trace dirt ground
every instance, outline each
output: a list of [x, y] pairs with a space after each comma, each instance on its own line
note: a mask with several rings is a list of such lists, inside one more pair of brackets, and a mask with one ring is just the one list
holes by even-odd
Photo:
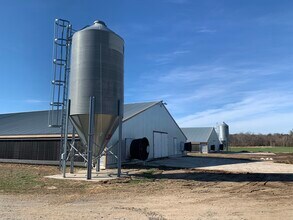
[[[245, 173], [191, 169], [151, 168], [147, 169], [140, 167], [128, 167], [123, 170], [131, 175], [123, 179], [98, 182], [72, 181], [47, 179], [42, 176], [55, 173], [57, 167], [24, 165], [0, 164], [0, 219], [293, 219], [293, 181], [292, 174], [267, 174]], [[1, 179], [7, 182], [11, 181], [10, 177], [17, 178], [14, 173], [20, 170], [33, 178], [18, 185], [1, 183]], [[22, 176], [18, 181], [22, 182]], [[22, 174], [17, 172], [17, 176]]]

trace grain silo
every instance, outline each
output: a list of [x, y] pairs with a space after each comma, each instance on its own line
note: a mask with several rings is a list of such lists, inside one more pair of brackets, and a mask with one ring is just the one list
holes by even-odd
[[102, 151], [116, 129], [118, 124], [118, 104], [120, 99], [120, 105], [123, 105], [124, 87], [123, 79], [124, 69], [123, 65], [124, 63], [124, 42], [122, 38], [107, 28], [104, 22], [95, 20], [94, 25], [77, 32], [73, 36], [72, 44], [71, 65], [69, 93], [69, 99], [71, 100], [70, 111], [70, 117], [83, 143], [87, 144], [88, 131], [89, 127], [89, 97], [95, 96], [95, 115], [94, 119], [95, 129], [93, 155], [98, 156]]
[[122, 38], [108, 28], [104, 22], [100, 21], [95, 21], [93, 25], [79, 31], [74, 34], [72, 39], [71, 66], [69, 89], [70, 111], [70, 118], [80, 138], [85, 145], [89, 145], [89, 134], [90, 122], [89, 113], [90, 97], [94, 97], [95, 102], [93, 107], [94, 111], [93, 122], [94, 127], [93, 144], [92, 152], [94, 157], [98, 157], [103, 151], [107, 143], [116, 129], [119, 123], [119, 115], [123, 114], [122, 110], [124, 93], [124, 42]]
[[229, 140], [229, 126], [224, 122], [218, 126], [218, 133], [219, 139], [222, 145], [223, 149], [224, 149], [228, 150]]

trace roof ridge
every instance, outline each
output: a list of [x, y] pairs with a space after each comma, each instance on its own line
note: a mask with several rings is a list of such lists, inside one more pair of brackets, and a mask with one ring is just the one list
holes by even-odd
[[49, 109], [47, 110], [36, 110], [30, 111], [16, 112], [4, 113], [0, 113], [0, 116], [3, 115], [20, 114], [29, 113], [44, 112], [51, 111]]
[[207, 128], [211, 129], [215, 127], [181, 127], [181, 129], [192, 129], [203, 128]]
[[[46, 110], [36, 110], [28, 111], [16, 112], [4, 113], [0, 113], [0, 116], [9, 115], [21, 114], [28, 113], [46, 112], [50, 111], [52, 110], [48, 109]], [[162, 101], [150, 101], [148, 102], [140, 102], [128, 103], [124, 103], [124, 105], [135, 104], [148, 104], [153, 103], [153, 104], [161, 102]]]
[[154, 103], [158, 103], [162, 101], [148, 101], [146, 102], [138, 102], [128, 103], [124, 103], [124, 105], [135, 104], [141, 104]]
[[[150, 103], [150, 105], [144, 108], [139, 111], [138, 111], [134, 114], [130, 115], [129, 117], [125, 117], [125, 119], [123, 116], [123, 122], [124, 122], [143, 112], [156, 105], [160, 103], [161, 102], [148, 102], [149, 105]], [[143, 103], [133, 103], [136, 104], [145, 104]]]

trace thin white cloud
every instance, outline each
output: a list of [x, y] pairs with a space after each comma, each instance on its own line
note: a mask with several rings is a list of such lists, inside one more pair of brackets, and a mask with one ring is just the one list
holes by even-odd
[[[212, 126], [219, 122], [226, 121], [231, 125], [231, 132], [249, 131], [266, 133], [281, 131], [286, 133], [291, 124], [290, 119], [282, 126], [276, 117], [283, 118], [283, 115], [290, 115], [293, 110], [293, 104], [291, 104], [293, 97], [292, 85], [293, 77], [289, 73], [293, 69], [293, 65], [289, 62], [285, 63], [264, 64], [258, 63], [235, 63], [232, 65], [219, 65], [215, 64], [205, 65], [195, 65], [178, 67], [163, 71], [159, 69], [151, 73], [145, 73], [141, 79], [137, 81], [137, 86], [134, 90], [139, 96], [140, 100], [160, 100], [162, 99], [168, 103], [168, 108], [182, 126]], [[273, 126], [267, 128], [258, 123], [266, 124], [269, 118]]]
[[197, 81], [201, 81], [203, 79], [208, 77], [209, 79], [218, 78], [224, 76], [221, 74], [225, 71], [228, 75], [230, 71], [226, 70], [226, 68], [218, 66], [206, 65], [199, 66], [195, 65], [190, 65], [192, 66], [178, 67], [173, 69], [168, 72], [167, 73], [162, 75], [159, 79], [162, 82], [166, 82], [166, 83], [170, 82], [174, 82], [179, 83], [177, 82], [186, 83], [193, 83]]
[[[228, 104], [216, 109], [209, 109], [186, 116], [178, 119], [179, 125], [183, 127], [204, 126], [213, 126], [218, 122], [224, 121], [228, 123], [232, 132], [232, 133], [241, 132], [246, 132], [248, 131], [258, 133], [266, 133], [282, 131], [283, 132], [288, 132], [293, 126], [293, 117], [288, 117], [293, 115], [293, 104], [291, 100], [293, 100], [293, 93], [288, 93], [286, 94], [278, 92], [273, 92], [269, 90], [265, 90], [249, 94], [243, 99], [237, 102]], [[287, 122], [285, 119], [287, 116]]]
[[168, 53], [156, 54], [148, 55], [147, 58], [160, 65], [167, 64], [173, 61], [177, 58], [185, 54], [187, 54], [191, 52], [187, 50], [177, 50]]
[[49, 103], [49, 101], [42, 100], [36, 99], [27, 99], [23, 101], [26, 103], [34, 104], [39, 103]]
[[214, 33], [217, 31], [215, 29], [203, 28], [199, 28], [197, 31], [197, 33]]

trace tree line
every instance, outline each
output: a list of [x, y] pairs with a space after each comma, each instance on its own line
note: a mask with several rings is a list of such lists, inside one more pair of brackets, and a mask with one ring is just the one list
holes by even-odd
[[287, 147], [292, 146], [293, 148], [293, 130], [292, 130], [287, 134], [282, 134], [278, 133], [270, 134], [260, 134], [246, 133], [230, 134], [229, 137], [229, 145], [232, 146], [289, 146]]

